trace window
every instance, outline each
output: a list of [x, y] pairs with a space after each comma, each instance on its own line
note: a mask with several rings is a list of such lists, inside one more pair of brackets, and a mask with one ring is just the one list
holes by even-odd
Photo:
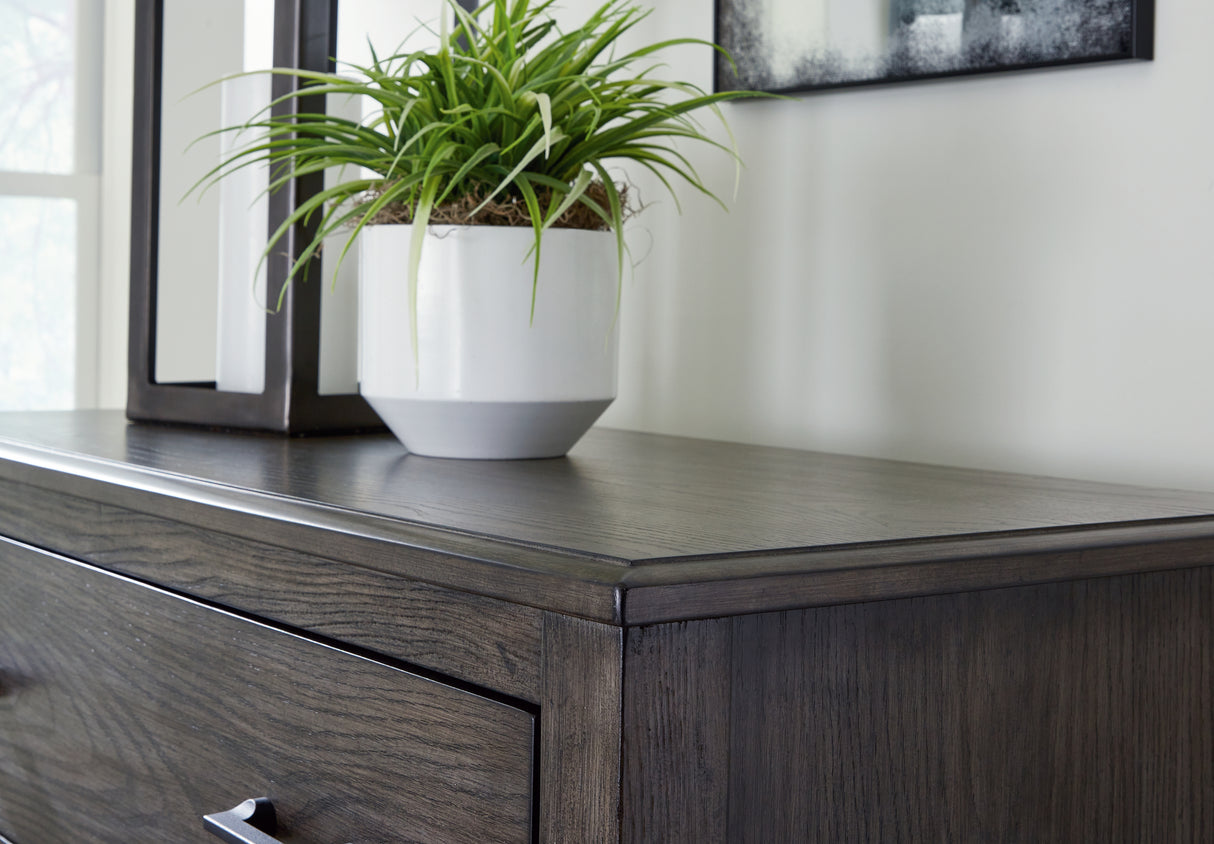
[[0, 78], [0, 409], [55, 409], [94, 404], [97, 382], [96, 307], [98, 264], [98, 196], [100, 176], [101, 54], [103, 3], [99, 0], [0, 0], [0, 62], [7, 70]]

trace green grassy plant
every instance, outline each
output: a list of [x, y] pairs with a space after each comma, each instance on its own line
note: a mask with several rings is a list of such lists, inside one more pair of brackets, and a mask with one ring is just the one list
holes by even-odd
[[267, 110], [246, 124], [221, 131], [255, 130], [258, 140], [239, 148], [199, 184], [212, 184], [235, 169], [263, 160], [271, 164], [271, 191], [299, 177], [345, 166], [360, 175], [307, 197], [271, 235], [267, 255], [294, 225], [318, 218], [316, 234], [299, 253], [287, 281], [303, 273], [328, 236], [348, 230], [343, 258], [360, 230], [390, 209], [414, 224], [408, 281], [414, 301], [424, 233], [435, 209], [451, 205], [471, 209], [465, 222], [476, 225], [480, 213], [494, 203], [522, 204], [535, 235], [534, 255], [537, 275], [543, 233], [576, 206], [588, 210], [596, 223], [615, 232], [622, 274], [625, 250], [622, 224], [628, 211], [622, 189], [608, 172], [609, 161], [630, 161], [655, 174], [671, 193], [679, 180], [718, 201], [676, 144], [687, 141], [712, 145], [737, 158], [733, 149], [708, 137], [690, 113], [707, 108], [725, 123], [717, 104], [746, 92], [708, 93], [689, 83], [659, 80], [655, 53], [680, 44], [714, 45], [697, 39], [677, 38], [622, 52], [618, 42], [649, 13], [628, 0], [608, 0], [578, 28], [563, 32], [548, 14], [555, 0], [490, 0], [469, 13], [454, 0], [444, 0], [449, 7], [440, 17], [438, 50], [398, 53], [330, 74], [278, 68], [269, 72], [297, 76], [301, 84], [278, 102], [319, 95], [368, 97], [378, 106], [375, 115], [359, 122], [314, 112], [274, 116]]

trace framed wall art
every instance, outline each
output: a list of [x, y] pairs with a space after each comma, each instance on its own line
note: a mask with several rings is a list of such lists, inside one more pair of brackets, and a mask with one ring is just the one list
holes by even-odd
[[715, 86], [717, 90], [745, 89], [784, 93], [1061, 65], [1153, 57], [1154, 0], [716, 0], [716, 41], [732, 55], [737, 70], [721, 55], [716, 59]]

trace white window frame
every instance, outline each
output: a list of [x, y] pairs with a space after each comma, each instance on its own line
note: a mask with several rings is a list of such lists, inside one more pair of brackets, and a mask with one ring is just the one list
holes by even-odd
[[135, 1], [131, 0], [104, 0], [104, 12], [102, 92], [99, 101], [104, 105], [100, 129], [102, 141], [99, 210], [98, 291], [92, 316], [96, 353], [96, 407], [125, 408], [128, 373], [128, 341], [131, 195], [133, 131]]

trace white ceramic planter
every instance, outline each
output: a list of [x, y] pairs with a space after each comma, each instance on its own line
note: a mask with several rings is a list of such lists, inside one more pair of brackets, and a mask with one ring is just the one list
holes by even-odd
[[422, 250], [417, 299], [417, 358], [413, 353], [408, 276], [411, 225], [370, 226], [360, 234], [360, 391], [406, 448], [417, 454], [444, 457], [508, 459], [551, 457], [564, 455], [615, 398], [617, 378], [616, 308], [618, 275], [615, 236], [610, 233], [551, 228], [544, 236], [540, 274], [532, 319], [533, 235], [531, 228], [431, 226]]

